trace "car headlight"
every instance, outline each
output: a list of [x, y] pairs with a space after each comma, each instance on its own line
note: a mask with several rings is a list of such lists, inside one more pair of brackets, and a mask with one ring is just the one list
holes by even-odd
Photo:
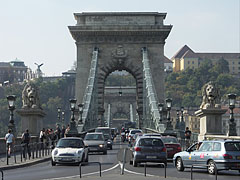
[[57, 155], [58, 154], [58, 150], [57, 148], [54, 152], [54, 155]]
[[82, 151], [78, 151], [77, 154], [80, 155], [82, 154]]
[[106, 142], [109, 144], [111, 144], [111, 141]]
[[101, 148], [105, 146], [102, 144], [99, 145], [100, 149]]

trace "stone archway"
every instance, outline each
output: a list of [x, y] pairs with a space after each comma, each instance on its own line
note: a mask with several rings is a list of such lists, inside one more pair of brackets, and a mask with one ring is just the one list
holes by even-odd
[[125, 70], [132, 74], [136, 80], [137, 96], [137, 111], [141, 120], [143, 111], [143, 78], [142, 55], [141, 50], [143, 47], [147, 47], [153, 81], [156, 90], [158, 101], [163, 102], [164, 100], [164, 48], [165, 40], [169, 34], [172, 27], [171, 25], [164, 25], [163, 21], [166, 17], [166, 13], [148, 12], [108, 12], [76, 13], [74, 15], [78, 23], [74, 26], [69, 26], [69, 29], [73, 37], [76, 41], [77, 49], [77, 64], [76, 87], [76, 98], [80, 103], [83, 99], [88, 79], [93, 49], [96, 47], [99, 49], [98, 58], [98, 69], [97, 73], [98, 85], [98, 112], [99, 116], [103, 116], [104, 110], [104, 90], [106, 77], [112, 72], [116, 70]]

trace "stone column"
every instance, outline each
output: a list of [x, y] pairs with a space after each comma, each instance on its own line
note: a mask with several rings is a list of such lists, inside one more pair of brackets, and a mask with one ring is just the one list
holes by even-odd
[[38, 136], [40, 132], [40, 131], [43, 127], [43, 119], [46, 114], [44, 113], [42, 109], [36, 109], [30, 108], [32, 109], [20, 109], [16, 111], [21, 117], [21, 121], [22, 127], [21, 132], [23, 132], [27, 129], [29, 129], [29, 134], [30, 132], [31, 136]]
[[213, 108], [211, 109], [201, 109], [195, 112], [196, 116], [199, 117], [200, 117], [200, 133], [198, 137], [198, 140], [201, 141], [205, 139], [205, 135], [223, 135], [222, 130], [222, 115], [228, 110], [220, 109]]

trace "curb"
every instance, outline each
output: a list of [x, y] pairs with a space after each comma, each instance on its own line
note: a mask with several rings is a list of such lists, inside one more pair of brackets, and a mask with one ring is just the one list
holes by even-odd
[[31, 166], [36, 164], [48, 161], [52, 160], [51, 159], [51, 157], [46, 158], [42, 159], [41, 159], [29, 162], [27, 162], [15, 165], [12, 165], [0, 167], [0, 170], [9, 170], [19, 168]]

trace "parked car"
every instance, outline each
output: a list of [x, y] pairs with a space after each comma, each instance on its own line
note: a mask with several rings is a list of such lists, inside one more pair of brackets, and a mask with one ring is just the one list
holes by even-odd
[[95, 133], [87, 133], [85, 136], [84, 141], [85, 145], [87, 145], [89, 149], [89, 152], [103, 152], [103, 154], [107, 154], [107, 143], [104, 139], [104, 137], [102, 133], [98, 132], [93, 132]]
[[113, 141], [112, 143], [111, 134], [111, 129], [108, 127], [97, 127], [95, 130], [95, 132], [102, 132], [104, 136], [104, 138], [107, 143], [107, 147], [110, 149], [112, 149]]
[[165, 163], [163, 164], [167, 165], [167, 151], [165, 146], [160, 137], [151, 137], [141, 136], [137, 138], [134, 144], [130, 149], [132, 153], [132, 159], [130, 160], [130, 164], [133, 164], [134, 167], [137, 167], [138, 164], [144, 162], [148, 162]]
[[88, 162], [88, 149], [81, 138], [71, 137], [67, 137], [59, 140], [56, 146], [53, 150], [51, 156], [52, 154], [52, 158], [51, 162], [52, 166], [54, 166], [58, 163], [59, 164], [69, 163], [73, 163]]
[[177, 152], [181, 152], [181, 146], [176, 137], [172, 136], [162, 136], [162, 140], [164, 143], [167, 149], [167, 157], [169, 158], [173, 158], [174, 154], [179, 153]]
[[217, 168], [217, 170], [238, 170], [240, 173], [240, 141], [232, 140], [210, 140], [212, 141], [208, 141], [198, 142], [189, 147], [186, 151], [180, 152], [175, 154], [173, 158], [174, 165], [175, 165], [178, 171], [184, 171], [184, 168], [193, 164], [197, 164], [198, 166], [205, 165], [209, 165], [208, 167], [204, 167], [202, 168], [207, 168], [209, 174], [215, 174], [215, 168], [214, 164], [216, 164]]
[[128, 134], [127, 136], [127, 140], [130, 142], [132, 137], [135, 135], [133, 134], [140, 133], [142, 134], [143, 133], [142, 130], [138, 129], [131, 129]]

